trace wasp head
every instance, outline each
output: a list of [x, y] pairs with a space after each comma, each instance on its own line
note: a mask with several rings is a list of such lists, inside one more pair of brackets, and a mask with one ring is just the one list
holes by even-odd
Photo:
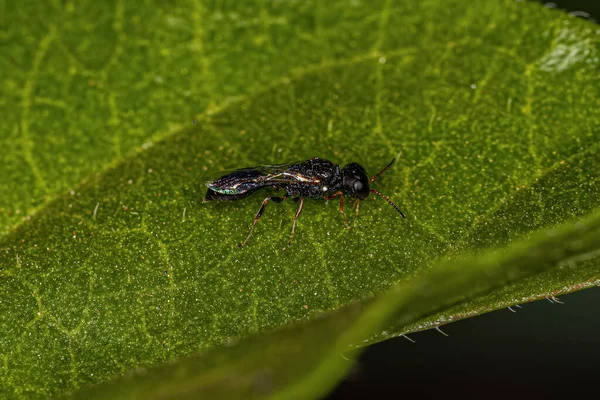
[[385, 195], [374, 189], [370, 189], [369, 184], [373, 182], [380, 175], [388, 169], [393, 164], [394, 160], [392, 160], [388, 165], [370, 179], [368, 179], [365, 169], [357, 163], [351, 163], [343, 167], [341, 171], [342, 179], [342, 190], [345, 194], [363, 201], [371, 192], [385, 199], [404, 219], [405, 217], [401, 210]]
[[344, 193], [352, 197], [362, 200], [366, 198], [370, 194], [369, 181], [365, 169], [357, 163], [350, 163], [343, 167], [341, 171], [342, 179], [342, 189]]

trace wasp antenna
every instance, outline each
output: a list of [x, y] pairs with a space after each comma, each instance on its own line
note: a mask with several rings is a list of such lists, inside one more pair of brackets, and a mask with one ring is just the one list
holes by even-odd
[[393, 160], [385, 167], [379, 172], [371, 178], [369, 182], [371, 183], [375, 181], [375, 179], [383, 173], [388, 169], [390, 168], [393, 163], [394, 163], [395, 159], [391, 159]]
[[380, 196], [387, 201], [390, 205], [394, 207], [397, 212], [404, 218], [405, 218], [405, 216], [399, 208], [385, 195], [381, 193], [375, 189], [370, 189], [371, 192], [376, 194]]

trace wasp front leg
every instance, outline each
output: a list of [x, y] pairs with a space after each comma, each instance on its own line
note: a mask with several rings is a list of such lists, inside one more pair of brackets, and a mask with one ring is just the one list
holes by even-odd
[[335, 193], [329, 196], [327, 196], [323, 197], [327, 200], [332, 200], [336, 197], [340, 196], [340, 211], [342, 214], [345, 226], [349, 230], [351, 229], [350, 225], [347, 222], [344, 211], [344, 195], [342, 191], [339, 191]]
[[360, 199], [356, 199], [355, 202], [354, 206], [355, 210], [355, 221], [357, 218], [359, 213]]

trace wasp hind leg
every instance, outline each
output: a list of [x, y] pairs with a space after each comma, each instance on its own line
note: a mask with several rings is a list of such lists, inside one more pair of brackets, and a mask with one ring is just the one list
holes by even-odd
[[258, 221], [263, 214], [265, 210], [267, 204], [269, 200], [270, 200], [276, 203], [280, 203], [281, 202], [287, 198], [287, 194], [281, 197], [270, 197], [272, 196], [267, 197], [263, 200], [262, 204], [254, 219], [249, 233], [245, 240], [238, 246], [243, 247], [250, 238], [253, 232], [255, 226]]

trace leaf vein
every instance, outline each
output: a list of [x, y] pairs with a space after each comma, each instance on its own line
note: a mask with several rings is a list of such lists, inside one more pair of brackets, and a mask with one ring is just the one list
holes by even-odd
[[45, 57], [50, 46], [56, 37], [56, 29], [54, 25], [51, 25], [48, 32], [40, 42], [34, 56], [32, 66], [27, 76], [21, 97], [21, 107], [22, 111], [19, 125], [21, 136], [21, 143], [24, 159], [29, 166], [35, 179], [37, 185], [44, 193], [48, 193], [48, 187], [45, 179], [38, 166], [33, 153], [34, 144], [29, 134], [29, 118], [33, 97], [33, 93], [40, 69], [41, 62]]

